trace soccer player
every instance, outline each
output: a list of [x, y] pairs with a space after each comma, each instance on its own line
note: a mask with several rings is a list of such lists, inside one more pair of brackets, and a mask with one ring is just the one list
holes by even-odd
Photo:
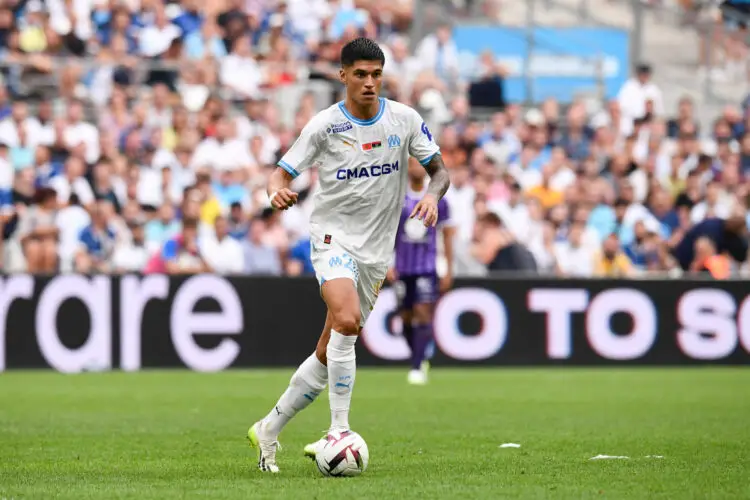
[[[247, 433], [251, 444], [260, 449], [258, 466], [261, 471], [279, 472], [276, 457], [279, 433], [292, 418], [311, 403], [329, 383], [330, 431], [349, 431], [349, 409], [356, 375], [355, 344], [382, 286], [391, 260], [407, 182], [407, 164], [409, 156], [416, 157], [431, 177], [429, 188], [410, 215], [432, 228], [438, 221], [438, 203], [449, 187], [449, 176], [433, 137], [418, 113], [405, 105], [379, 97], [383, 77], [384, 55], [376, 42], [361, 37], [348, 43], [341, 51], [340, 79], [346, 88], [346, 99], [316, 114], [304, 128], [297, 140], [279, 162], [268, 183], [267, 191], [273, 208], [284, 210], [297, 203], [298, 195], [290, 189], [290, 182], [306, 169], [317, 166], [320, 187], [313, 196], [313, 209], [310, 220], [311, 256], [322, 298], [327, 306], [326, 322], [314, 353], [303, 362], [291, 378], [289, 386], [266, 417], [254, 424]], [[324, 438], [305, 447], [305, 454], [314, 458], [317, 448], [326, 442]]]
[[389, 273], [389, 280], [393, 282], [399, 305], [398, 309], [403, 322], [403, 334], [411, 351], [411, 368], [407, 379], [410, 384], [421, 385], [427, 383], [427, 374], [429, 366], [427, 352], [432, 343], [433, 335], [432, 322], [435, 304], [440, 293], [448, 290], [452, 284], [453, 240], [455, 229], [450, 222], [447, 200], [442, 198], [438, 203], [438, 219], [442, 229], [444, 250], [447, 263], [447, 272], [439, 282], [436, 269], [437, 251], [437, 228], [427, 227], [419, 221], [410, 217], [412, 211], [427, 191], [428, 187], [425, 182], [426, 173], [421, 166], [410, 163], [408, 170], [409, 185], [396, 237], [395, 266]]

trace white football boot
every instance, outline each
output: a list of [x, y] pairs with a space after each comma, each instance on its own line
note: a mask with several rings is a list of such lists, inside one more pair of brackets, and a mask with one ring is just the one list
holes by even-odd
[[304, 456], [315, 460], [317, 452], [323, 448], [327, 442], [327, 430], [325, 435], [319, 440], [315, 442], [308, 444], [304, 447]]
[[279, 473], [279, 469], [276, 463], [276, 451], [281, 448], [279, 442], [275, 439], [270, 438], [264, 435], [263, 430], [263, 422], [262, 420], [255, 423], [248, 431], [248, 438], [250, 442], [250, 446], [258, 449], [258, 468], [263, 472]]
[[422, 370], [410, 370], [408, 376], [407, 380], [409, 384], [414, 385], [423, 385], [427, 384], [428, 379], [427, 378], [427, 373]]

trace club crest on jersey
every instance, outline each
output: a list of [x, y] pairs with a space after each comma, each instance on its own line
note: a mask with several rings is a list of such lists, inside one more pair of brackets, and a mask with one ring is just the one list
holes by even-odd
[[388, 147], [391, 149], [399, 148], [401, 145], [401, 140], [399, 136], [397, 135], [390, 135], [387, 140], [388, 144]]
[[352, 129], [353, 125], [348, 121], [341, 123], [337, 124], [333, 124], [327, 128], [327, 133], [331, 134], [331, 133], [335, 134], [344, 132]]
[[369, 151], [383, 147], [382, 146], [382, 142], [380, 141], [373, 141], [375, 142], [366, 143], [362, 145], [362, 150], [365, 151]]

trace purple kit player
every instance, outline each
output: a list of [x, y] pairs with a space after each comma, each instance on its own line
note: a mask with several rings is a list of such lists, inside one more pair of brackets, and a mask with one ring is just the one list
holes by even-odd
[[443, 198], [438, 203], [438, 228], [442, 229], [444, 250], [448, 268], [442, 279], [438, 281], [437, 264], [438, 229], [434, 227], [426, 227], [420, 221], [410, 218], [411, 213], [427, 189], [425, 169], [416, 162], [409, 162], [408, 170], [409, 183], [396, 237], [395, 252], [395, 268], [390, 270], [389, 279], [393, 282], [398, 301], [399, 312], [403, 323], [403, 334], [411, 350], [411, 368], [408, 378], [409, 383], [421, 385], [426, 383], [429, 366], [427, 353], [432, 344], [433, 330], [432, 322], [435, 304], [440, 294], [448, 290], [452, 284], [453, 268], [452, 270], [453, 252], [452, 240], [455, 230], [450, 221], [447, 201]]

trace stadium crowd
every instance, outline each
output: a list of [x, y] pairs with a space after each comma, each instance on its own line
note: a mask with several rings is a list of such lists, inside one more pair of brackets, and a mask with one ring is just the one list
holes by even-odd
[[[503, 68], [487, 53], [469, 67], [461, 62], [449, 26], [440, 26], [409, 51], [410, 0], [178, 0], [9, 0], [0, 5], [0, 57], [6, 63], [0, 88], [0, 267], [6, 272], [144, 272], [296, 275], [312, 273], [307, 225], [317, 175], [313, 169], [293, 181], [302, 202], [284, 213], [270, 210], [265, 190], [266, 178], [312, 114], [339, 97], [336, 63], [341, 44], [361, 34], [380, 40], [386, 51], [384, 95], [416, 106], [435, 132], [454, 184], [447, 195], [457, 232], [455, 272], [459, 275], [518, 269], [565, 276], [630, 276], [642, 273], [682, 274], [705, 271], [718, 278], [745, 271], [747, 208], [750, 197], [750, 101], [728, 108], [707, 127], [697, 121], [690, 99], [683, 99], [677, 110], [663, 110], [661, 91], [650, 81], [651, 67], [641, 65], [615, 98], [594, 111], [583, 101], [564, 105], [550, 99], [531, 109], [502, 101]], [[55, 83], [47, 93], [41, 91], [52, 75]]]

